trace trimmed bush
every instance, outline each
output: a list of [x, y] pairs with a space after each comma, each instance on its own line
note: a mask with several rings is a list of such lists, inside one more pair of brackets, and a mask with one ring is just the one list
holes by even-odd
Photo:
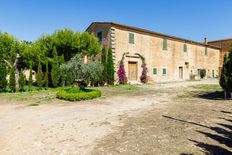
[[78, 87], [68, 87], [70, 88], [65, 88], [61, 90], [56, 93], [56, 98], [64, 100], [72, 101], [76, 101], [87, 100], [93, 99], [101, 96], [101, 91], [99, 90], [86, 89], [82, 90]]

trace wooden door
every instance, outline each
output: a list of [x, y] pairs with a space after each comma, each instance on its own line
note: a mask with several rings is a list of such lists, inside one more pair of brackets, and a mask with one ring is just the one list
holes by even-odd
[[128, 62], [128, 79], [132, 81], [136, 81], [137, 79], [137, 62]]
[[183, 67], [179, 67], [179, 78], [182, 79], [183, 79]]

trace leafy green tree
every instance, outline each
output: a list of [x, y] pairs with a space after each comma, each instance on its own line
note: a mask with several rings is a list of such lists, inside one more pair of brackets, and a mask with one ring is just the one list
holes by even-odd
[[49, 78], [48, 80], [49, 70], [48, 65], [48, 61], [46, 61], [46, 69], [44, 77], [44, 83], [45, 87], [48, 87], [49, 85], [49, 80], [48, 82]]
[[24, 91], [25, 79], [25, 77], [21, 68], [19, 75], [19, 91]]
[[224, 98], [227, 98], [227, 93], [230, 93], [231, 99], [232, 97], [232, 51], [228, 54], [230, 55], [225, 55], [224, 60], [224, 62], [220, 77], [220, 81], [219, 82], [224, 91]]
[[[75, 79], [84, 81], [87, 85], [88, 84], [91, 82], [93, 83], [100, 82], [102, 73], [103, 71], [103, 66], [100, 62], [96, 61], [91, 61], [86, 64], [84, 64], [82, 60], [82, 56], [79, 54], [78, 54], [75, 56], [69, 61], [65, 64], [61, 65], [61, 67], [60, 68], [63, 73], [70, 74], [72, 75], [72, 83]], [[68, 77], [71, 75], [67, 75]]]
[[14, 67], [12, 67], [10, 71], [10, 75], [9, 84], [11, 91], [12, 92], [16, 92], [16, 85], [15, 74]]
[[53, 53], [53, 58], [54, 56], [53, 61], [51, 73], [51, 77], [53, 86], [56, 87], [59, 85], [60, 77], [61, 77], [60, 74], [60, 70], [58, 58], [57, 51], [55, 47], [54, 46]]
[[29, 69], [30, 70], [28, 84], [30, 88], [31, 88], [33, 84], [33, 80], [32, 77], [33, 79], [32, 74], [32, 62], [30, 62]]
[[7, 86], [7, 82], [6, 78], [7, 74], [7, 69], [5, 63], [0, 63], [0, 92], [4, 92]]
[[102, 50], [102, 57], [101, 61], [104, 68], [102, 76], [102, 84], [106, 83], [108, 78], [107, 73], [107, 67], [106, 54], [106, 50], [104, 47]]
[[112, 53], [112, 49], [110, 47], [108, 51], [107, 67], [108, 82], [110, 84], [114, 84], [114, 65]]
[[41, 63], [39, 63], [36, 76], [36, 81], [38, 86], [41, 87], [42, 87], [44, 82], [43, 81], [43, 75]]

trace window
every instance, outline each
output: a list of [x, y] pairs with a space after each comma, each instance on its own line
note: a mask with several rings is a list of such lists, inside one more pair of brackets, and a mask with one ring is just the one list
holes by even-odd
[[187, 52], [187, 44], [184, 44], [183, 49], [184, 52]]
[[133, 33], [129, 33], [129, 42], [130, 44], [134, 44], [134, 34]]
[[208, 54], [208, 49], [209, 48], [205, 47], [205, 56], [209, 55]]
[[163, 40], [163, 50], [167, 50], [167, 39], [165, 37]]
[[153, 75], [157, 75], [157, 68], [153, 68]]
[[165, 75], [167, 74], [167, 69], [165, 68], [162, 69], [162, 74]]
[[97, 38], [98, 38], [100, 43], [102, 43], [102, 32], [98, 32], [97, 34]]

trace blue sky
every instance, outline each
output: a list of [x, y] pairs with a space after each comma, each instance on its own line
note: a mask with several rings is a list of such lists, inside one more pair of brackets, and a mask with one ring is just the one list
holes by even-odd
[[20, 40], [26, 40], [31, 41], [35, 40], [43, 34], [52, 33], [55, 29], [70, 28], [75, 31], [84, 31], [92, 21], [110, 21], [151, 30], [158, 32], [185, 38], [201, 42], [206, 35], [209, 40], [228, 38], [232, 38], [232, 13], [231, 9], [232, 5], [232, 0], [116, 0], [112, 1], [108, 0], [0, 0], [0, 31], [9, 33], [15, 36]]

